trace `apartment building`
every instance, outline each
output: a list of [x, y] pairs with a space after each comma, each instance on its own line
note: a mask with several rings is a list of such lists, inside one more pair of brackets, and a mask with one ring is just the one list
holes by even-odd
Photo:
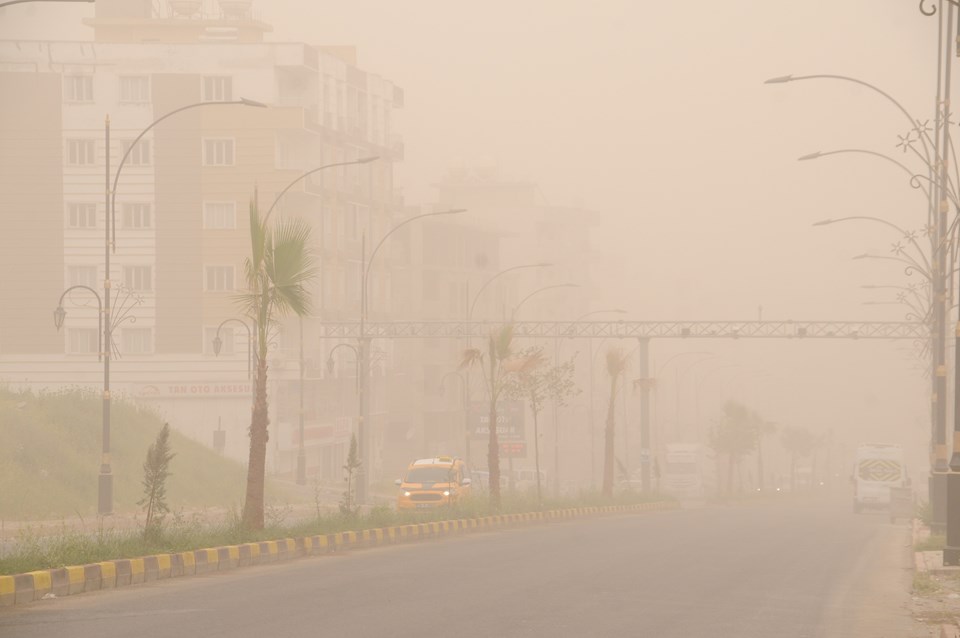
[[[267, 40], [271, 27], [258, 19], [251, 0], [97, 0], [90, 41], [0, 41], [0, 208], [6, 217], [0, 248], [0, 382], [23, 387], [97, 386], [102, 378], [96, 292], [102, 295], [104, 277], [109, 278], [116, 315], [112, 385], [115, 392], [154, 404], [178, 429], [207, 444], [226, 430], [224, 453], [245, 460], [251, 391], [247, 359], [248, 335], [234, 296], [244, 286], [243, 262], [249, 253], [248, 208], [255, 195], [262, 213], [277, 203], [273, 216], [302, 216], [311, 223], [323, 273], [314, 284], [314, 312], [303, 322], [304, 372], [311, 385], [303, 417], [309, 467], [329, 475], [340, 466], [352, 426], [352, 413], [340, 399], [350, 386], [339, 367], [331, 373], [324, 364], [331, 345], [317, 338], [316, 322], [359, 316], [361, 237], [381, 237], [404, 208], [392, 171], [404, 155], [395, 115], [403, 106], [403, 91], [388, 80], [358, 67], [354, 49]], [[299, 404], [290, 384], [299, 379], [299, 322], [285, 322], [271, 346], [272, 453], [268, 461], [275, 472], [288, 472], [300, 441]], [[386, 261], [373, 267], [370, 290], [374, 318], [391, 312], [392, 302]], [[126, 153], [115, 191], [115, 237], [109, 273], [103, 272], [107, 187]], [[320, 171], [296, 183], [277, 201], [283, 189], [313, 168], [374, 156], [377, 161]], [[78, 286], [62, 299], [66, 316], [59, 332], [51, 315], [65, 289]], [[198, 104], [159, 122], [133, 147], [133, 140], [154, 122], [181, 107]], [[371, 405], [374, 415], [387, 409], [379, 385]], [[243, 98], [266, 104], [267, 108], [230, 104]], [[380, 371], [390, 370], [390, 352], [384, 351]]]

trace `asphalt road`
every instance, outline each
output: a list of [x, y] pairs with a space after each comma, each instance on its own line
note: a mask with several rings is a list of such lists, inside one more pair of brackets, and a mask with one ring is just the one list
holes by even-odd
[[0, 611], [0, 636], [23, 638], [60, 635], [81, 638], [172, 636], [275, 637], [353, 637], [454, 636], [458, 638], [528, 636], [756, 637], [901, 638], [914, 635], [904, 609], [910, 577], [906, 564], [910, 534], [905, 524], [892, 525], [883, 515], [853, 515], [845, 498], [758, 506], [712, 507], [555, 523], [313, 558], [46, 601]]

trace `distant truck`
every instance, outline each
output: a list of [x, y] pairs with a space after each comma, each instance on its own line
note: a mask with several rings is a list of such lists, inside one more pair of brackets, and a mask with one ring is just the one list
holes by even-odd
[[854, 488], [853, 510], [858, 513], [866, 509], [888, 509], [891, 504], [891, 488], [908, 487], [910, 483], [903, 460], [903, 452], [899, 445], [883, 444], [864, 444], [857, 447], [855, 464], [852, 477]]
[[664, 462], [661, 477], [661, 490], [666, 493], [681, 498], [700, 498], [703, 494], [703, 489], [700, 446], [696, 444], [672, 443], [665, 446], [663, 458]]

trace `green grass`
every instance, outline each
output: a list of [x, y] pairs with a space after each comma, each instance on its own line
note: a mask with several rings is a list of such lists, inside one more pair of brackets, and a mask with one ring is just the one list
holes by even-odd
[[[444, 508], [423, 512], [399, 512], [388, 506], [376, 506], [365, 515], [347, 516], [331, 514], [288, 525], [283, 522], [284, 508], [267, 508], [265, 529], [253, 531], [243, 527], [236, 513], [225, 523], [205, 526], [199, 519], [173, 515], [157, 537], [145, 541], [142, 531], [92, 530], [85, 532], [64, 528], [58, 534], [41, 536], [29, 528], [20, 531], [14, 551], [0, 558], [0, 575], [16, 574], [35, 570], [85, 564], [112, 559], [128, 558], [250, 542], [385, 527], [426, 521], [486, 516], [491, 513], [487, 499], [479, 495], [454, 508]], [[585, 494], [578, 498], [556, 499], [544, 504], [543, 509], [551, 509], [637, 503], [659, 499], [625, 491], [612, 499], [604, 499], [596, 494]], [[537, 511], [535, 499], [527, 496], [504, 494], [500, 514]]]
[[[95, 515], [102, 425], [99, 393], [76, 389], [52, 393], [13, 392], [0, 387], [0, 520], [38, 520], [78, 516], [93, 519]], [[168, 501], [172, 509], [225, 506], [241, 502], [245, 485], [245, 469], [241, 464], [221, 457], [208, 448], [177, 433], [176, 423], [172, 422], [171, 446], [175, 453], [167, 486]], [[153, 412], [126, 401], [113, 399], [111, 415], [111, 463], [114, 476], [114, 500], [116, 513], [135, 512], [142, 493], [143, 464], [148, 447], [162, 426], [163, 420]]]
[[944, 550], [946, 539], [944, 535], [931, 535], [923, 540], [917, 542], [914, 546], [914, 551], [935, 551]]

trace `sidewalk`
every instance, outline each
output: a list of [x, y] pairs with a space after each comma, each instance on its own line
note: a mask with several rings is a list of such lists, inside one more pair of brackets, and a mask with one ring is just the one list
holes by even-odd
[[[944, 566], [942, 551], [914, 551], [914, 587], [911, 612], [917, 620], [927, 623], [939, 629], [939, 633], [931, 634], [939, 638], [960, 638], [960, 567]], [[913, 547], [930, 537], [930, 530], [918, 519], [913, 520]]]

